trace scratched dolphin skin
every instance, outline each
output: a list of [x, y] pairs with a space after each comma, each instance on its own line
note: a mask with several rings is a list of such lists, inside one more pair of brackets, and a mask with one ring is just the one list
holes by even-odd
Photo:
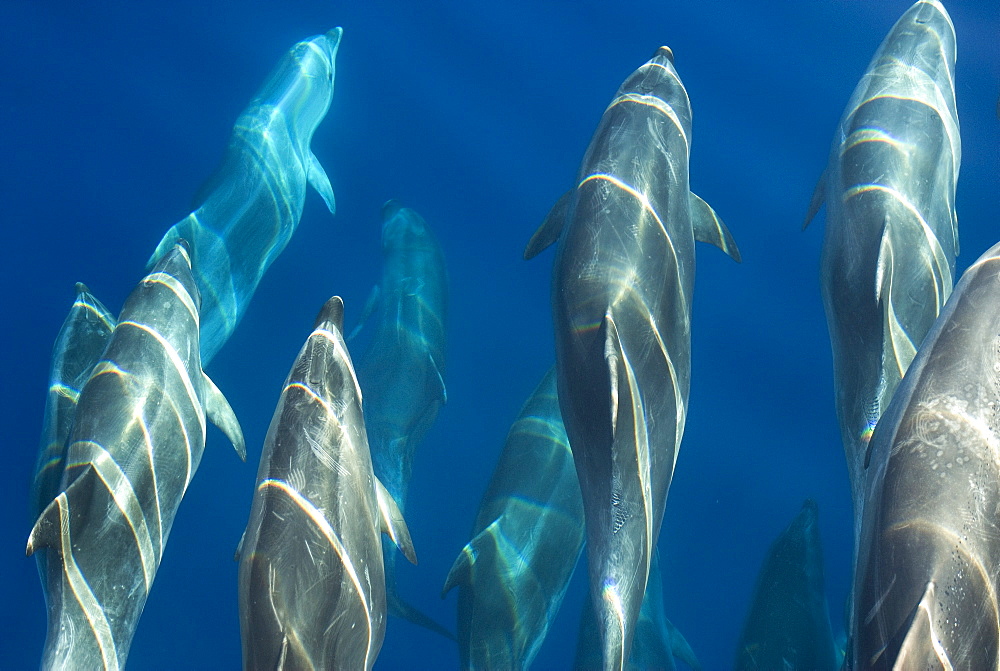
[[[695, 671], [699, 671], [702, 667], [691, 647], [681, 633], [666, 617], [665, 612], [658, 552], [654, 552], [647, 588], [636, 627], [634, 642], [626, 667], [627, 671], [673, 671], [676, 667], [675, 657]], [[589, 671], [603, 668], [599, 644], [600, 639], [593, 608], [588, 594], [581, 617], [577, 647], [573, 668], [578, 671]]]
[[447, 577], [443, 592], [459, 587], [458, 618], [459, 649], [462, 669], [529, 669], [557, 613], [582, 550], [584, 538], [582, 500], [568, 441], [560, 416], [554, 368], [549, 370], [523, 407], [511, 429], [476, 518], [472, 541], [463, 548]]
[[183, 242], [162, 258], [129, 296], [103, 355], [81, 391], [67, 450], [65, 469], [58, 496], [43, 510], [28, 539], [27, 554], [43, 549], [48, 552], [48, 629], [42, 663], [44, 669], [119, 669], [124, 666], [134, 631], [156, 572], [179, 504], [200, 462], [205, 445], [206, 415], [225, 432], [242, 457], [246, 453], [238, 421], [222, 394], [201, 370], [199, 348], [198, 291], [191, 273], [189, 254]]
[[311, 137], [329, 109], [334, 90], [335, 60], [343, 29], [338, 28], [298, 43], [287, 53], [236, 122], [222, 163], [195, 198], [195, 210], [168, 230], [150, 260], [150, 266], [170, 250], [179, 237], [190, 241], [194, 273], [202, 296], [202, 361], [206, 367], [239, 324], [263, 275], [291, 239], [301, 217], [308, 182], [323, 197], [330, 212], [334, 213], [334, 195], [327, 175], [310, 148]]
[[583, 160], [577, 187], [559, 200], [527, 246], [525, 256], [529, 258], [553, 240], [559, 240], [552, 285], [559, 401], [579, 477], [585, 507], [591, 592], [598, 617], [606, 669], [622, 669], [626, 663], [684, 427], [690, 375], [690, 311], [694, 278], [694, 240], [711, 241], [738, 260], [739, 254], [729, 232], [707, 204], [690, 192], [688, 171], [691, 113], [688, 95], [674, 67], [672, 51], [663, 47], [624, 82], [603, 116]]
[[959, 250], [955, 197], [961, 154], [954, 85], [956, 45], [954, 27], [942, 4], [936, 0], [920, 0], [906, 11], [883, 41], [850, 99], [834, 138], [828, 167], [818, 185], [806, 223], [826, 199], [826, 221], [821, 263], [821, 285], [833, 352], [836, 407], [851, 480], [857, 532], [862, 513], [864, 477], [863, 465], [872, 431], [917, 350], [952, 290], [955, 259]]
[[[76, 287], [77, 296], [58, 334], [54, 345], [50, 370], [50, 382], [44, 417], [41, 444], [31, 491], [31, 504], [29, 513], [33, 523], [45, 508], [58, 494], [64, 468], [64, 454], [81, 389], [104, 351], [115, 325], [115, 318], [84, 284], [78, 283]], [[36, 555], [41, 565], [45, 554]]]
[[840, 667], [835, 648], [824, 587], [823, 561], [818, 522], [818, 507], [814, 500], [806, 500], [794, 520], [773, 542], [760, 570], [748, 614], [739, 641], [734, 669], [738, 671], [764, 671], [774, 669], [809, 669], [813, 671], [833, 671]]
[[[364, 415], [375, 474], [404, 512], [415, 452], [446, 399], [444, 379], [446, 338], [445, 327], [448, 293], [448, 282], [443, 251], [425, 221], [416, 211], [391, 200], [382, 207], [382, 241], [383, 265], [381, 282], [374, 288], [361, 323], [373, 329], [371, 341], [357, 365], [358, 380], [365, 396]], [[383, 538], [388, 606], [390, 614], [403, 617], [451, 638], [452, 634], [399, 597], [395, 577], [396, 553]]]
[[417, 562], [408, 531], [397, 506], [373, 473], [363, 417], [361, 392], [343, 337], [343, 302], [335, 296], [324, 305], [287, 378], [265, 440], [249, 522], [239, 553], [239, 596], [244, 669], [371, 669], [379, 652], [385, 633], [386, 600], [380, 531], [388, 532], [410, 561]]
[[1000, 669], [1000, 634], [998, 592], [1000, 585], [1000, 537], [995, 513], [1000, 505], [1000, 466], [997, 457], [1000, 429], [1000, 248], [998, 243], [967, 270], [917, 354], [874, 433], [866, 482], [867, 494], [855, 580], [851, 654], [854, 669]]

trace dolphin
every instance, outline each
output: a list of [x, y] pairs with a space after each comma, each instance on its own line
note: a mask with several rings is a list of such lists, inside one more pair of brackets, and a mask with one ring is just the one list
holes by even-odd
[[956, 44], [953, 22], [939, 0], [919, 0], [904, 13], [885, 38], [853, 93], [835, 134], [828, 166], [817, 187], [806, 220], [807, 225], [826, 199], [826, 224], [821, 259], [821, 286], [833, 353], [836, 408], [848, 465], [855, 510], [855, 538], [862, 518], [865, 458], [872, 432], [916, 352], [952, 290], [956, 256], [959, 250], [955, 195], [961, 152], [954, 83]]
[[[89, 290], [83, 283], [77, 283], [75, 300], [59, 331], [54, 344], [50, 369], [50, 381], [44, 417], [41, 443], [31, 490], [30, 517], [33, 524], [43, 510], [58, 494], [63, 472], [66, 441], [70, 432], [81, 389], [104, 351], [116, 323], [115, 317]], [[45, 557], [43, 553], [36, 556], [41, 568]]]
[[462, 550], [449, 573], [441, 596], [458, 585], [459, 591], [458, 616], [459, 649], [462, 669], [527, 669], [532, 663], [560, 606], [582, 550], [584, 540], [583, 505], [569, 444], [560, 415], [554, 368], [549, 370], [527, 401], [512, 426], [476, 518], [472, 540]]
[[380, 530], [388, 533], [411, 562], [417, 563], [412, 543], [398, 506], [373, 474], [363, 415], [361, 393], [343, 336], [343, 302], [336, 296], [325, 302], [311, 333], [292, 366], [266, 436], [248, 525], [239, 552], [239, 597], [244, 669], [372, 669], [384, 638], [386, 605]]
[[[676, 667], [675, 657], [695, 671], [699, 671], [702, 667], [691, 647], [681, 633], [665, 616], [661, 573], [659, 565], [659, 552], [654, 552], [645, 594], [636, 628], [634, 642], [626, 668], [630, 671], [673, 671]], [[600, 638], [593, 608], [588, 594], [581, 617], [577, 647], [573, 668], [579, 671], [589, 671], [603, 668], [599, 643]]]
[[584, 157], [577, 187], [558, 201], [524, 251], [527, 259], [558, 238], [552, 288], [559, 402], [578, 473], [585, 509], [591, 594], [597, 611], [605, 669], [622, 669], [626, 664], [683, 432], [690, 379], [690, 311], [694, 278], [694, 240], [710, 241], [739, 261], [739, 252], [727, 228], [705, 202], [690, 192], [688, 172], [691, 113], [688, 95], [676, 71], [671, 50], [663, 46], [624, 82], [603, 116]]
[[133, 635], [163, 553], [179, 504], [200, 462], [205, 444], [206, 416], [222, 429], [244, 459], [245, 447], [239, 424], [226, 399], [201, 369], [199, 349], [199, 294], [193, 278], [187, 246], [182, 242], [165, 255], [129, 295], [102, 357], [81, 390], [69, 440], [60, 492], [40, 515], [27, 541], [27, 555], [47, 548], [48, 628], [41, 666], [45, 669], [121, 669], [125, 663]]
[[[391, 199], [382, 208], [382, 239], [383, 267], [381, 281], [373, 290], [354, 335], [365, 325], [374, 330], [370, 343], [357, 365], [357, 375], [365, 397], [364, 414], [375, 475], [404, 512], [415, 452], [446, 400], [444, 379], [446, 338], [445, 327], [448, 292], [448, 282], [443, 251], [423, 218], [415, 211]], [[400, 616], [452, 639], [451, 633], [402, 599], [398, 592], [395, 575], [396, 556], [387, 539], [383, 539], [388, 609], [390, 614]]]
[[773, 542], [760, 570], [747, 617], [739, 641], [734, 669], [738, 671], [750, 671], [778, 669], [808, 669], [812, 671], [834, 671], [840, 667], [835, 647], [824, 588], [823, 564], [818, 521], [818, 506], [814, 500], [806, 500], [794, 520]]
[[966, 270], [935, 324], [931, 328], [873, 434], [866, 476], [866, 498], [855, 577], [850, 655], [854, 669], [1000, 669], [1000, 538], [996, 513], [1000, 506], [1000, 414], [1000, 247], [997, 243]]
[[206, 366], [232, 334], [244, 314], [263, 274], [290, 241], [302, 214], [307, 182], [321, 195], [331, 213], [335, 210], [334, 194], [327, 175], [310, 148], [312, 136], [329, 109], [334, 91], [335, 59], [342, 34], [341, 27], [295, 44], [274, 70], [236, 122], [222, 164], [196, 195], [193, 211], [167, 231], [149, 261], [152, 266], [182, 237], [190, 242], [194, 274], [203, 298], [201, 339], [202, 362]]

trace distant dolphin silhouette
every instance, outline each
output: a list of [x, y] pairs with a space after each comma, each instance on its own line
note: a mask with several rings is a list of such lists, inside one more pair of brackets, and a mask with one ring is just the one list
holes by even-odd
[[388, 533], [412, 563], [417, 561], [406, 525], [396, 504], [372, 472], [359, 388], [343, 336], [343, 302], [336, 295], [325, 303], [288, 376], [265, 440], [249, 522], [239, 552], [239, 597], [244, 669], [372, 669], [385, 634], [386, 601], [380, 532]]
[[577, 187], [560, 199], [529, 243], [524, 255], [529, 258], [558, 238], [552, 289], [560, 405], [580, 481], [585, 509], [591, 596], [598, 613], [605, 669], [625, 668], [683, 432], [690, 379], [690, 312], [694, 278], [694, 240], [710, 241], [738, 260], [739, 254], [728, 230], [705, 202], [690, 192], [688, 174], [691, 113], [688, 95], [674, 67], [672, 51], [663, 46], [624, 82], [603, 116], [583, 160]]
[[[356, 332], [363, 326], [373, 330], [372, 340], [357, 364], [358, 379], [365, 397], [364, 414], [375, 474], [404, 512], [415, 452], [446, 400], [445, 382], [446, 340], [445, 326], [448, 294], [448, 281], [443, 252], [424, 219], [415, 211], [391, 199], [382, 207], [382, 277], [369, 299]], [[397, 589], [395, 571], [396, 553], [387, 539], [383, 539], [387, 597], [389, 613], [406, 619], [452, 639], [453, 634], [401, 598]]]
[[833, 352], [836, 407], [848, 465], [855, 510], [855, 537], [860, 527], [863, 500], [864, 464], [873, 428], [884, 411], [917, 350], [952, 290], [955, 260], [959, 250], [955, 197], [961, 152], [954, 83], [956, 40], [952, 20], [939, 0], [920, 0], [908, 9], [888, 33], [854, 91], [835, 134], [829, 164], [815, 191], [806, 224], [826, 199], [827, 209], [821, 264], [821, 285]]
[[339, 27], [296, 44], [283, 58], [236, 122], [223, 162], [195, 198], [195, 210], [168, 230], [149, 261], [150, 266], [168, 252], [180, 237], [190, 241], [194, 274], [203, 298], [201, 347], [203, 365], [207, 365], [238, 326], [265, 271], [286, 246], [300, 221], [308, 182], [323, 197], [331, 213], [335, 211], [334, 194], [325, 171], [310, 149], [311, 137], [329, 109], [334, 90], [335, 60], [343, 30]]
[[48, 551], [48, 629], [42, 663], [44, 669], [119, 669], [124, 666], [136, 626], [158, 567], [180, 502], [201, 460], [205, 444], [206, 416], [224, 431], [244, 459], [245, 448], [239, 424], [221, 392], [201, 370], [198, 342], [200, 297], [191, 273], [187, 246], [181, 240], [130, 293], [103, 356], [82, 388], [68, 445], [61, 491], [42, 513], [28, 537], [27, 555], [44, 548]]
[[548, 371], [522, 409], [511, 428], [476, 518], [472, 540], [463, 548], [447, 576], [442, 594], [457, 586], [459, 590], [458, 611], [459, 652], [463, 669], [528, 669], [558, 612], [584, 543], [583, 504], [566, 433], [560, 418], [554, 367]]

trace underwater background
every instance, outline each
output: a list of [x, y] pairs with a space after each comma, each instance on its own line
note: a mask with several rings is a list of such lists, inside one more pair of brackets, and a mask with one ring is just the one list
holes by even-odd
[[[0, 669], [36, 668], [45, 634], [45, 609], [34, 560], [23, 557], [29, 529], [28, 488], [38, 449], [52, 342], [82, 280], [116, 315], [165, 230], [189, 212], [192, 198], [222, 157], [234, 120], [287, 49], [300, 40], [343, 25], [332, 105], [311, 146], [330, 176], [338, 205], [333, 218], [311, 188], [299, 229], [261, 282], [243, 322], [206, 370], [237, 412], [247, 440], [248, 461], [241, 463], [218, 430], [211, 428], [203, 460], [183, 502], [131, 648], [129, 669], [236, 669], [240, 664], [235, 548], [246, 524], [263, 440], [284, 379], [324, 300], [342, 295], [350, 330], [381, 273], [380, 206], [391, 197], [421, 213], [444, 247], [450, 278], [446, 403], [417, 453], [405, 514], [421, 563], [396, 562], [401, 595], [454, 631], [457, 594], [438, 597], [449, 568], [470, 535], [475, 515], [510, 425], [554, 357], [549, 298], [552, 251], [524, 262], [522, 248], [556, 199], [571, 185], [593, 131], [620, 83], [661, 45], [671, 46], [694, 113], [690, 184], [726, 221], [744, 256], [739, 266], [711, 246], [698, 245], [692, 329], [692, 382], [687, 425], [659, 539], [667, 614], [708, 669], [730, 668], [763, 554], [809, 496], [818, 502], [832, 624], [840, 636], [851, 575], [851, 509], [846, 465], [834, 410], [830, 347], [817, 280], [823, 216], [802, 233], [800, 227], [844, 106], [876, 48], [911, 0], [802, 0], [665, 2], [284, 2], [58, 3], [41, 0], [2, 0], [0, 8], [3, 233], [2, 412], [5, 462], [0, 519]], [[946, 2], [958, 36], [957, 94], [963, 151], [957, 198], [962, 269], [1000, 239], [1000, 5], [994, 0]], [[459, 666], [456, 644], [392, 617], [376, 669], [450, 669]], [[572, 662], [587, 575], [582, 561], [533, 668], [566, 669]]]

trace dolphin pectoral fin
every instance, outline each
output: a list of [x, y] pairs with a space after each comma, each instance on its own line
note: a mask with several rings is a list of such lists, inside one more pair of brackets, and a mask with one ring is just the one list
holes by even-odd
[[416, 608], [402, 600], [396, 589], [386, 589], [387, 611], [393, 616], [400, 617], [425, 628], [453, 641], [457, 640], [456, 636], [450, 631]]
[[459, 585], [471, 585], [471, 575], [472, 567], [475, 561], [475, 551], [473, 548], [474, 539], [464, 547], [450, 569], [441, 592], [442, 600], [450, 590]]
[[380, 298], [380, 286], [376, 284], [372, 288], [367, 299], [357, 324], [345, 340], [349, 342], [359, 333], [377, 306]]
[[524, 251], [524, 259], [531, 259], [556, 241], [559, 237], [569, 215], [576, 189], [574, 188], [563, 194], [551, 209], [542, 223], [530, 239]]
[[223, 431], [234, 447], [242, 460], [246, 462], [246, 449], [244, 437], [239, 423], [232, 409], [227, 400], [212, 380], [203, 371], [202, 375], [204, 382], [204, 403], [206, 415], [210, 421]]
[[441, 405], [444, 405], [447, 401], [447, 392], [442, 373], [433, 356], [428, 354], [432, 368], [436, 374], [436, 377], [439, 384], [440, 400]]
[[381, 531], [389, 536], [411, 564], [417, 565], [417, 559], [411, 537], [400, 509], [392, 497], [376, 476], [374, 480], [376, 491], [378, 506], [381, 518]]
[[310, 151], [309, 158], [308, 174], [307, 178], [309, 183], [323, 199], [327, 207], [331, 214], [335, 214], [336, 207], [334, 193], [328, 177], [324, 169], [315, 155]]
[[684, 637], [680, 632], [669, 620], [665, 620], [667, 635], [667, 641], [672, 655], [683, 662], [695, 671], [700, 671], [702, 667], [691, 647]]
[[288, 661], [288, 656], [289, 644], [287, 635], [283, 635], [278, 659], [275, 667], [276, 671], [282, 671], [286, 668], [286, 664]]
[[741, 255], [731, 233], [709, 204], [692, 192], [689, 197], [692, 225], [694, 236], [697, 241], [705, 242], [715, 245], [737, 262], [741, 262]]
[[[934, 630], [931, 611], [936, 600], [934, 581], [929, 581], [926, 586], [921, 598], [895, 635], [888, 640], [882, 654], [887, 662], [892, 664], [893, 671], [914, 668], [935, 668], [948, 669], [955, 668], [943, 647], [938, 647], [933, 644], [941, 637]], [[889, 668], [881, 663], [877, 668]], [[872, 663], [875, 667], [877, 659], [872, 659]]]
[[177, 229], [177, 225], [174, 225], [166, 232], [147, 262], [145, 270], [147, 272], [169, 252], [173, 249], [174, 245], [180, 240], [180, 235]]
[[238, 562], [241, 559], [246, 533], [245, 529], [239, 541], [237, 548], [234, 554], [233, 560]]
[[48, 548], [59, 549], [62, 544], [63, 515], [67, 516], [66, 526], [70, 526], [74, 515], [78, 516], [89, 508], [95, 485], [93, 479], [96, 475], [92, 465], [87, 465], [68, 487], [49, 503], [39, 516], [30, 533], [26, 549], [26, 556], [32, 556], [39, 548]]
[[827, 173], [826, 168], [821, 175], [814, 190], [807, 213], [802, 226], [802, 231], [806, 228], [818, 212], [825, 200], [825, 193]]

